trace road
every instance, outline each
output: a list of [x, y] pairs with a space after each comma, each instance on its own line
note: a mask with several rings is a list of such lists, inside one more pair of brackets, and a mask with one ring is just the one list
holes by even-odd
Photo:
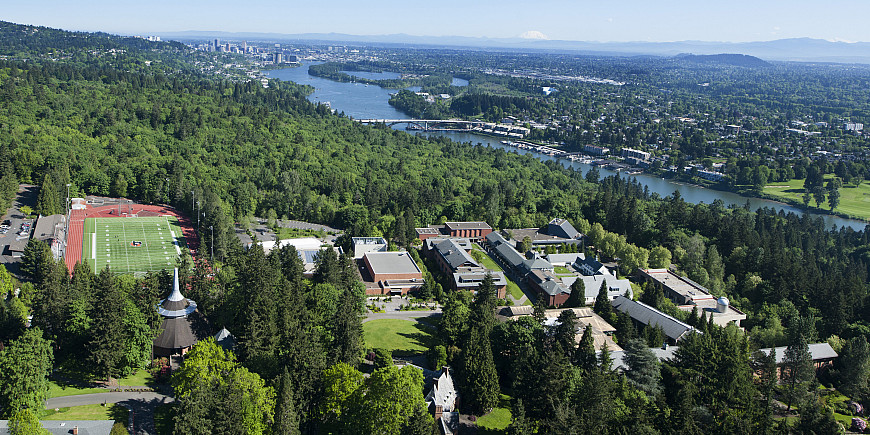
[[373, 320], [384, 319], [402, 319], [407, 320], [431, 317], [434, 318], [440, 318], [442, 314], [441, 309], [439, 308], [435, 310], [417, 311], [393, 311], [382, 313], [371, 313], [367, 314], [365, 319], [363, 319], [363, 323]]
[[154, 411], [159, 404], [174, 402], [174, 398], [165, 394], [150, 392], [111, 392], [109, 393], [99, 393], [51, 398], [47, 400], [45, 405], [47, 409], [106, 403], [116, 403], [130, 410], [130, 433], [140, 435], [156, 433], [154, 422]]

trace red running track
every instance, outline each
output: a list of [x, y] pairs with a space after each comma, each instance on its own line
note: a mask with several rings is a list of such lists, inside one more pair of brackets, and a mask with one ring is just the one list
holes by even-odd
[[66, 264], [71, 274], [75, 265], [82, 260], [83, 248], [83, 226], [86, 218], [98, 218], [127, 217], [133, 215], [144, 217], [152, 217], [169, 215], [177, 218], [182, 229], [182, 233], [192, 256], [196, 256], [199, 240], [189, 218], [181, 214], [169, 206], [130, 204], [121, 204], [119, 216], [119, 205], [109, 206], [103, 206], [71, 211], [65, 256]]

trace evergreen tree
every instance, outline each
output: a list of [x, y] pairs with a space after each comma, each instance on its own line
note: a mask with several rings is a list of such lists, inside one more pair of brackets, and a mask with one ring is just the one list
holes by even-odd
[[647, 348], [645, 343], [639, 339], [627, 340], [623, 347], [624, 351], [623, 361], [626, 366], [625, 375], [631, 384], [649, 395], [655, 396], [661, 392], [661, 376], [660, 363], [657, 357], [651, 350]]
[[513, 405], [511, 414], [512, 418], [512, 422], [508, 427], [506, 433], [508, 435], [524, 435], [534, 433], [534, 427], [531, 421], [527, 419], [525, 410], [522, 399], [516, 399]]
[[495, 310], [497, 306], [497, 297], [491, 273], [487, 273], [479, 285], [472, 309], [471, 323], [470, 328], [481, 327], [489, 334], [496, 321], [495, 316]]
[[585, 372], [590, 372], [597, 367], [596, 352], [594, 346], [594, 342], [591, 331], [591, 326], [587, 326], [584, 330], [579, 344], [575, 353], [575, 365]]
[[553, 337], [556, 345], [561, 352], [569, 361], [573, 360], [575, 347], [575, 339], [577, 324], [577, 318], [575, 313], [569, 309], [561, 312], [558, 318], [558, 325], [554, 327]]
[[276, 405], [275, 410], [275, 420], [272, 432], [276, 435], [300, 435], [299, 422], [296, 406], [294, 400], [294, 393], [292, 385], [292, 380], [285, 366], [285, 368], [280, 380]]
[[593, 308], [594, 312], [598, 314], [607, 321], [611, 320], [611, 315], [613, 311], [612, 304], [608, 293], [608, 289], [606, 281], [603, 281], [597, 295]]
[[867, 397], [868, 393], [868, 376], [870, 376], [870, 347], [863, 336], [857, 336], [848, 340], [840, 353], [840, 357], [834, 360], [834, 368], [838, 384], [838, 389], [848, 396], [859, 398]]
[[107, 266], [97, 277], [95, 284], [95, 302], [90, 316], [93, 320], [92, 337], [88, 346], [89, 352], [88, 359], [95, 375], [103, 379], [119, 375], [121, 362], [124, 357], [125, 350], [121, 344], [126, 340], [124, 329], [125, 299], [123, 295], [118, 289], [114, 276]]
[[340, 303], [334, 320], [331, 324], [333, 341], [331, 356], [333, 363], [338, 362], [343, 362], [355, 367], [363, 353], [362, 335], [363, 331], [361, 319], [356, 306], [355, 294], [354, 296], [351, 290], [345, 290], [341, 297]]
[[60, 196], [58, 194], [56, 186], [50, 174], [46, 174], [40, 187], [37, 203], [36, 210], [38, 214], [45, 216], [64, 213], [65, 212], [65, 208], [61, 206]]
[[477, 415], [483, 415], [498, 404], [500, 390], [489, 338], [484, 328], [479, 327], [471, 329], [463, 350], [460, 374], [461, 378], [460, 387], [463, 406], [471, 413]]
[[786, 385], [787, 391], [786, 391], [788, 410], [796, 403], [800, 408], [804, 403], [809, 389], [812, 383], [815, 379], [815, 373], [811, 357], [807, 343], [803, 336], [798, 336], [796, 341], [791, 344], [786, 348], [781, 371], [781, 382]]
[[539, 323], [543, 323], [545, 319], [545, 313], [546, 307], [544, 304], [544, 294], [538, 294], [533, 307], [533, 318], [539, 322]]
[[571, 292], [568, 298], [563, 306], [569, 308], [582, 307], [586, 305], [585, 301], [586, 297], [585, 290], [585, 285], [583, 281], [580, 277], [576, 277], [578, 278], [572, 283], [571, 288]]

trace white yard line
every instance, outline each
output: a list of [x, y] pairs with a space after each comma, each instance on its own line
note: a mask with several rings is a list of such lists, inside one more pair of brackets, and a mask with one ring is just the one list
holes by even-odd
[[121, 242], [124, 244], [125, 250], [125, 259], [127, 263], [127, 272], [130, 272], [129, 258], [129, 254], [127, 244], [127, 239], [125, 225], [123, 221], [121, 221], [122, 225], [122, 231], [124, 234], [124, 240]]
[[140, 222], [141, 227], [143, 236], [143, 240], [142, 242], [145, 246], [142, 247], [146, 250], [146, 255], [149, 263], [148, 270], [152, 270], [153, 268], [153, 264], [152, 264], [149, 250], [149, 246], [148, 241], [145, 237], [146, 232], [145, 229], [144, 222]]
[[97, 248], [96, 235], [96, 230], [92, 235], [92, 259], [96, 260], [96, 252]]

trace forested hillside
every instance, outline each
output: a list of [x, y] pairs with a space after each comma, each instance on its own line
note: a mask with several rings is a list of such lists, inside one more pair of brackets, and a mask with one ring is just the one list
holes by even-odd
[[[73, 193], [129, 197], [145, 202], [167, 202], [190, 213], [193, 194], [202, 204], [203, 228], [213, 227], [217, 273], [202, 263], [180, 265], [193, 298], [214, 328], [226, 326], [239, 335], [238, 359], [205, 342], [187, 357], [190, 362], [173, 380], [179, 399], [176, 433], [205, 433], [227, 425], [252, 433], [432, 433], [433, 427], [422, 406], [422, 381], [412, 369], [379, 368], [366, 380], [356, 368], [364, 352], [359, 314], [363, 307], [356, 275], [346, 256], [322, 255], [314, 279], [304, 279], [297, 254], [291, 247], [265, 255], [258, 247], [243, 253], [233, 233], [232, 222], [269, 214], [337, 226], [353, 236], [381, 235], [410, 248], [414, 227], [450, 220], [483, 220], [496, 228], [535, 228], [558, 216], [572, 221], [604, 259], [618, 259], [623, 274], [654, 264], [674, 267], [749, 314], [745, 331], [702, 323], [646, 289], [644, 300], [705, 330], [686, 340], [672, 362], [660, 363], [636, 338], [645, 332], [620, 326], [619, 341], [638, 356], [623, 375], [612, 369], [606, 350], [597, 354], [589, 338], [574, 346], [574, 329], [543, 326], [538, 317], [498, 324], [493, 289], [484, 283], [474, 299], [469, 293], [443, 295], [444, 315], [439, 336], [449, 364], [456, 368], [463, 412], [481, 415], [497, 405], [500, 391], [513, 397], [511, 433], [827, 433], [837, 430], [831, 409], [807, 365], [806, 342], [830, 340], [844, 356], [819, 379], [862, 402], [868, 399], [870, 313], [866, 310], [870, 241], [867, 232], [827, 229], [820, 219], [685, 202], [677, 194], [661, 199], [631, 181], [575, 172], [555, 163], [479, 146], [420, 138], [383, 127], [366, 127], [305, 100], [306, 88], [284, 82], [227, 81], [193, 67], [168, 70], [143, 62], [133, 71], [113, 65], [148, 56], [132, 45], [119, 57], [66, 61], [49, 55], [59, 45], [73, 52], [111, 45], [112, 38], [92, 34], [95, 45], [26, 40], [0, 61], [0, 188], [34, 182], [58, 197], [38, 203], [39, 212], [54, 213], [68, 182]], [[167, 277], [118, 278], [79, 266], [72, 278], [34, 241], [26, 256], [28, 284], [14, 297], [11, 283], [3, 288], [2, 323], [12, 325], [0, 339], [13, 345], [0, 352], [0, 388], [12, 383], [1, 373], [26, 356], [24, 339], [52, 348], [58, 363], [82, 358], [93, 376], [105, 377], [141, 366], [146, 335], [155, 333], [152, 307], [167, 288]], [[793, 382], [776, 388], [773, 362], [751, 352], [759, 347], [789, 345], [794, 359]], [[773, 400], [788, 396], [801, 416], [774, 424]], [[187, 66], [196, 57], [174, 44], [147, 48]], [[27, 27], [2, 24], [0, 38], [27, 38]], [[5, 417], [41, 401], [0, 402]], [[100, 341], [106, 330], [127, 344], [124, 354]], [[614, 324], [623, 324], [607, 302], [595, 309]], [[112, 326], [132, 312], [136, 320], [120, 330]], [[33, 327], [24, 332], [24, 315], [34, 313]], [[24, 62], [15, 50], [25, 50], [36, 60]], [[60, 40], [82, 36], [57, 31]], [[485, 104], [469, 96], [467, 105]]]

